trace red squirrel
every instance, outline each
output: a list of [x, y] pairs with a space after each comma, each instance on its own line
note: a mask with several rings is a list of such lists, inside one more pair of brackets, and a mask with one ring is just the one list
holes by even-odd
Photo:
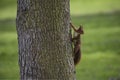
[[77, 29], [74, 27], [72, 23], [70, 23], [70, 25], [73, 29], [75, 32], [76, 33], [78, 34], [72, 38], [71, 41], [73, 42], [74, 48], [73, 52], [75, 53], [73, 54], [74, 60], [74, 65], [76, 65], [80, 62], [81, 56], [81, 48], [80, 50], [81, 46], [81, 34], [85, 33], [83, 31], [83, 27], [81, 26]]

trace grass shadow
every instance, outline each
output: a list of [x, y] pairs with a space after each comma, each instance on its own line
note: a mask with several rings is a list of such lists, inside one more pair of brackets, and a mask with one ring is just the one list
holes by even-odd
[[0, 20], [0, 32], [5, 32], [12, 31], [12, 32], [16, 30], [15, 25], [15, 19], [6, 19], [4, 20]]
[[119, 26], [120, 28], [120, 11], [114, 11], [116, 12], [104, 13], [95, 14], [85, 15], [72, 15], [71, 17], [73, 22], [78, 25], [81, 24], [85, 25], [86, 28], [98, 28], [103, 27], [101, 28], [105, 27], [109, 27], [107, 28], [114, 27], [118, 27]]
[[17, 5], [17, 1], [15, 0], [0, 0], [0, 9], [1, 9], [7, 8], [11, 6], [16, 6]]

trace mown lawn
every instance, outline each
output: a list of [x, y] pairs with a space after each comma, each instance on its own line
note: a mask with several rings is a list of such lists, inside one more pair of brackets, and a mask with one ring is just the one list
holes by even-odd
[[[78, 27], [81, 23], [84, 27], [85, 34], [82, 37], [82, 59], [80, 63], [76, 68], [77, 80], [120, 80], [120, 48], [119, 50], [120, 44], [120, 1], [118, 0], [71, 0], [71, 19], [73, 23]], [[17, 80], [19, 79], [19, 74], [17, 46], [17, 38], [15, 26], [16, 6], [16, 0], [1, 0], [0, 3], [0, 80], [6, 79]]]

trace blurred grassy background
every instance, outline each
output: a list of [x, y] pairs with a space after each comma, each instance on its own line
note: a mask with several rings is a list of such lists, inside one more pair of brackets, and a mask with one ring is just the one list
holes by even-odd
[[[85, 33], [82, 37], [82, 53], [83, 51], [81, 63], [76, 67], [77, 79], [80, 80], [120, 80], [120, 32], [120, 0], [71, 0], [71, 18], [73, 23], [77, 26], [81, 24], [85, 27], [84, 28]], [[17, 47], [17, 38], [15, 26], [16, 8], [16, 0], [0, 0], [0, 80], [6, 79], [7, 80], [11, 79], [12, 80], [18, 80], [19, 78], [18, 58]]]

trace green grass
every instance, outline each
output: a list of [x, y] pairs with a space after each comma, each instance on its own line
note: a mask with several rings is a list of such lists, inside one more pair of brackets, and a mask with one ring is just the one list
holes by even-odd
[[94, 0], [71, 0], [71, 13], [75, 15], [79, 15], [80, 13], [80, 15], [93, 14], [107, 12], [117, 11], [120, 10], [120, 5], [119, 7], [120, 1], [118, 0], [96, 0], [98, 1]]
[[17, 79], [19, 75], [18, 69], [19, 71], [18, 66], [18, 59], [17, 46], [17, 42], [16, 33], [14, 32], [0, 32], [0, 80], [7, 79]]
[[98, 53], [90, 54], [83, 54], [83, 57], [81, 62], [79, 66], [77, 66], [77, 79], [80, 80], [80, 79], [83, 80], [108, 80], [112, 78], [114, 78], [116, 80], [115, 78], [120, 78], [120, 72], [119, 74], [120, 70], [120, 69], [119, 65], [120, 67], [119, 61], [120, 63], [119, 55], [115, 54], [114, 54], [111, 52], [96, 52]]
[[[120, 48], [119, 50], [120, 44], [120, 4], [119, 6], [120, 2], [119, 0], [71, 0], [71, 18], [73, 23], [78, 27], [81, 23], [84, 27], [85, 34], [82, 37], [82, 59], [80, 63], [76, 68], [76, 70], [77, 80], [120, 80]], [[17, 38], [15, 25], [16, 7], [16, 0], [1, 0], [0, 3], [0, 80], [6, 79], [10, 80], [8, 79], [14, 80], [19, 79], [19, 75], [18, 58]]]
[[16, 12], [16, 7], [17, 9], [16, 4], [17, 6], [16, 2], [17, 3], [16, 1], [18, 0], [0, 0], [0, 20], [3, 19], [1, 20], [9, 19], [13, 19], [14, 18], [15, 20]]

